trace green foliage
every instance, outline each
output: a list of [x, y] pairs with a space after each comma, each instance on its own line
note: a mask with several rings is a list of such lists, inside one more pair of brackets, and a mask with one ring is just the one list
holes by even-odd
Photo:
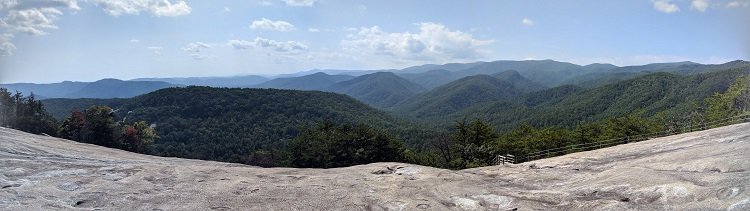
[[684, 116], [701, 106], [695, 102], [700, 102], [715, 93], [726, 91], [730, 85], [738, 78], [750, 74], [750, 69], [729, 69], [729, 70], [693, 75], [677, 75], [666, 73], [655, 73], [605, 86], [587, 89], [565, 87], [559, 87], [529, 94], [509, 100], [503, 100], [477, 105], [451, 115], [433, 118], [425, 118], [420, 120], [433, 123], [437, 127], [446, 128], [448, 124], [456, 119], [466, 117], [488, 121], [499, 131], [507, 131], [522, 123], [528, 123], [536, 127], [560, 127], [571, 128], [582, 122], [595, 122], [611, 117], [625, 116], [635, 112], [645, 118], [656, 116], [659, 112], [669, 116]]
[[358, 125], [354, 126], [346, 125], [337, 126], [329, 122], [323, 122], [311, 129], [304, 130], [301, 134], [294, 138], [289, 147], [290, 155], [290, 162], [294, 167], [315, 168], [327, 168], [347, 166], [377, 162], [403, 162], [405, 159], [403, 143], [383, 131], [378, 131], [363, 125]]
[[418, 93], [425, 91], [423, 87], [400, 77], [393, 73], [389, 72], [379, 72], [365, 75], [349, 80], [337, 83], [325, 89], [325, 90], [348, 95], [374, 107], [383, 108], [389, 108], [413, 96]]
[[498, 100], [506, 99], [522, 94], [521, 90], [517, 88], [511, 83], [492, 76], [484, 75], [477, 75], [463, 78], [418, 95], [398, 105], [395, 109], [401, 114], [421, 118], [437, 117], [452, 114], [458, 111], [480, 103]]
[[107, 106], [111, 108], [117, 108], [124, 104], [128, 99], [117, 98], [111, 99], [95, 99], [91, 98], [75, 99], [69, 99], [57, 98], [55, 99], [46, 99], [42, 100], [46, 110], [56, 119], [59, 121], [63, 121], [70, 116], [71, 112], [78, 111], [82, 111], [87, 109], [93, 106]]
[[6, 89], [0, 87], [0, 126], [13, 128], [27, 132], [38, 134], [56, 135], [58, 124], [56, 120], [49, 115], [41, 101], [37, 100], [34, 94], [25, 97], [19, 92], [12, 94]]
[[437, 166], [458, 169], [469, 168], [490, 165], [499, 151], [493, 147], [493, 143], [498, 135], [492, 130], [491, 126], [479, 120], [469, 122], [464, 120], [456, 122], [451, 133], [438, 135], [429, 140], [429, 142], [435, 150], [424, 152], [440, 158], [438, 161], [422, 158], [419, 160], [430, 161], [424, 164], [437, 164]]
[[70, 117], [65, 120], [59, 130], [60, 137], [81, 142], [94, 144], [112, 148], [117, 148], [140, 153], [147, 153], [150, 146], [158, 137], [156, 131], [143, 121], [139, 121], [130, 125], [114, 121], [113, 110], [106, 106], [93, 106], [83, 112], [76, 111], [72, 112]]
[[706, 106], [707, 106], [705, 114], [707, 121], [714, 121], [723, 119], [743, 113], [748, 111], [750, 107], [750, 76], [741, 76], [723, 93], [715, 93], [710, 97], [705, 100]]
[[418, 128], [394, 118], [381, 111], [369, 107], [348, 96], [338, 94], [315, 91], [194, 87], [164, 89], [131, 99], [118, 108], [118, 116], [129, 121], [147, 121], [155, 124], [160, 137], [152, 146], [152, 153], [156, 155], [242, 163], [263, 166], [283, 166], [284, 154], [291, 140], [299, 134], [301, 127], [325, 120], [348, 124], [364, 124], [374, 128], [387, 129], [393, 134], [407, 134], [400, 137], [416, 140], [422, 135]]
[[120, 133], [121, 135], [120, 139], [122, 148], [129, 151], [138, 152], [147, 152], [147, 147], [151, 146], [158, 137], [156, 131], [152, 128], [144, 121], [138, 121], [132, 125], [125, 125]]
[[329, 75], [322, 72], [312, 74], [298, 77], [278, 78], [256, 85], [251, 87], [262, 88], [288, 89], [299, 90], [323, 90], [328, 87], [334, 84], [354, 78], [354, 76], [344, 75]]

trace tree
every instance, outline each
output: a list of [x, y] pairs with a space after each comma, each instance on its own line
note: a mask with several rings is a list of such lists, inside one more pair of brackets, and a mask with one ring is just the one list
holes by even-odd
[[403, 143], [383, 131], [379, 131], [363, 125], [342, 125], [338, 126], [326, 121], [317, 124], [314, 128], [305, 130], [301, 134], [294, 138], [289, 147], [290, 155], [290, 162], [294, 167], [317, 168], [329, 168], [356, 165], [377, 162], [396, 162], [405, 160]]
[[66, 118], [63, 122], [58, 133], [61, 138], [78, 141], [82, 141], [83, 140], [81, 132], [84, 126], [85, 118], [83, 112], [77, 111], [72, 111], [70, 117]]
[[24, 97], [19, 91], [12, 95], [5, 89], [0, 89], [0, 126], [10, 127], [27, 132], [38, 134], [46, 134], [55, 136], [58, 129], [58, 124], [45, 109], [41, 101], [37, 100], [33, 93], [26, 97]]
[[16, 105], [16, 101], [8, 90], [4, 88], [0, 88], [0, 126], [7, 127], [11, 127], [15, 123]]
[[478, 119], [468, 124], [465, 119], [461, 121], [457, 121], [454, 127], [454, 131], [449, 136], [449, 143], [453, 144], [453, 147], [447, 147], [454, 150], [458, 156], [449, 161], [449, 167], [458, 169], [484, 166], [492, 164], [492, 161], [497, 154], [497, 150], [491, 146], [497, 137], [497, 136], [493, 131], [491, 126]]
[[87, 109], [84, 115], [84, 126], [81, 131], [82, 137], [82, 142], [95, 144], [97, 145], [114, 148], [119, 148], [120, 144], [116, 138], [115, 133], [115, 123], [112, 109], [106, 106], [92, 106], [91, 108]]
[[122, 144], [122, 148], [129, 151], [143, 153], [147, 152], [147, 147], [153, 143], [158, 137], [155, 130], [151, 127], [144, 121], [139, 121], [131, 125], [124, 125], [122, 128], [120, 139]]

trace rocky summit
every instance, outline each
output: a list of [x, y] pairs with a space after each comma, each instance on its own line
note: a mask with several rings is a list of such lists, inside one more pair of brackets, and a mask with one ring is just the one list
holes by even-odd
[[399, 163], [377, 163], [343, 168], [327, 169], [264, 168], [236, 164], [150, 156], [44, 136], [34, 135], [0, 127], [0, 210], [374, 210], [750, 210], [750, 124], [746, 123], [633, 143], [519, 164], [494, 166], [456, 171]]

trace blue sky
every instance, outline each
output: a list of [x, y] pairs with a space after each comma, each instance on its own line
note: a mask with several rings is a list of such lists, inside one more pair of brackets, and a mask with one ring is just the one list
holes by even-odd
[[25, 82], [91, 81], [103, 78], [129, 79], [143, 77], [225, 76], [254, 74], [267, 75], [297, 72], [313, 69], [374, 69], [401, 68], [418, 64], [504, 60], [551, 59], [579, 64], [600, 63], [627, 65], [690, 60], [701, 63], [720, 63], [737, 59], [750, 60], [750, 0], [620, 0], [438, 1], [271, 0], [255, 1], [206, 0], [198, 1], [158, 0], [0, 0], [0, 83]]

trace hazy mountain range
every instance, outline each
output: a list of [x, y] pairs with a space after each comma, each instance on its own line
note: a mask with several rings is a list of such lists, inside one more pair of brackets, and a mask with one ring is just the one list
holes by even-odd
[[271, 77], [252, 75], [229, 77], [153, 78], [142, 78], [125, 81], [114, 79], [108, 79], [92, 82], [66, 82], [47, 84], [19, 83], [13, 84], [0, 84], [1, 87], [26, 93], [33, 93], [41, 98], [128, 98], [168, 87], [195, 86], [260, 88], [327, 91], [346, 94], [372, 106], [380, 108], [390, 108], [400, 105], [402, 109], [419, 105], [418, 100], [409, 98], [437, 98], [448, 100], [451, 93], [458, 95], [471, 96], [484, 100], [495, 99], [501, 96], [511, 96], [568, 84], [584, 87], [598, 87], [655, 72], [665, 72], [687, 75], [748, 66], [750, 62], [744, 61], [734, 61], [723, 64], [707, 65], [690, 62], [662, 63], [620, 67], [609, 64], [592, 64], [583, 66], [570, 63], [548, 60], [507, 61], [501, 60], [491, 62], [453, 63], [438, 65], [431, 64], [409, 67], [397, 70], [314, 70]]

